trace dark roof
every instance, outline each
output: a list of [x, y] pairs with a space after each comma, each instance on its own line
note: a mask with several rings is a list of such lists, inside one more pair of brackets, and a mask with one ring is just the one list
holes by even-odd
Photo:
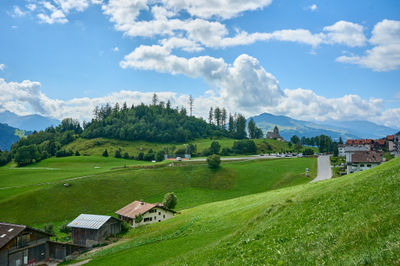
[[141, 201], [135, 201], [115, 212], [116, 214], [131, 218], [135, 218], [138, 214], [143, 214], [155, 207], [158, 207], [172, 212], [174, 213], [176, 212], [167, 208], [161, 203], [156, 203], [154, 204], [148, 203]]
[[371, 152], [363, 151], [356, 151], [352, 156], [352, 163], [378, 163], [382, 162], [382, 156], [383, 154], [379, 152], [369, 151]]
[[346, 145], [359, 145], [372, 144], [373, 142], [373, 140], [371, 139], [349, 139], [346, 141]]
[[24, 225], [11, 224], [7, 223], [0, 223], [0, 249], [4, 246], [20, 233], [26, 229], [27, 229], [48, 235], [51, 236], [53, 235], [40, 230], [28, 227]]

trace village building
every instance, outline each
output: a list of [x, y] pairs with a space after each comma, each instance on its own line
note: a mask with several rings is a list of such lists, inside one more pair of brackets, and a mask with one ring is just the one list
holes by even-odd
[[5, 223], [0, 223], [0, 266], [29, 265], [34, 265], [51, 260], [54, 261], [62, 261], [73, 253], [79, 253], [84, 247], [67, 243], [62, 243], [50, 241], [51, 234], [45, 232], [40, 230], [28, 227], [24, 225], [20, 225]]
[[394, 135], [388, 135], [386, 138], [386, 147], [388, 152], [393, 152], [394, 150]]
[[282, 140], [284, 139], [280, 136], [278, 127], [276, 126], [275, 126], [272, 132], [267, 132], [267, 133], [266, 137], [269, 139], [273, 139]]
[[97, 244], [103, 243], [107, 237], [111, 236], [115, 236], [121, 232], [121, 225], [122, 221], [116, 218], [110, 216], [98, 215], [85, 214], [81, 214], [67, 225], [72, 231], [72, 239], [74, 244], [90, 247]]
[[345, 157], [345, 145], [343, 144], [338, 144], [338, 156], [341, 157]]
[[369, 169], [374, 167], [382, 163], [383, 161], [383, 152], [367, 151], [355, 151], [355, 152], [351, 154], [350, 161], [346, 160], [347, 164], [347, 174], [348, 174]]
[[[154, 204], [141, 201], [135, 201], [115, 212], [118, 216], [118, 218], [127, 222], [133, 226], [131, 227], [135, 227], [148, 224], [159, 222], [173, 217], [176, 212], [167, 208], [161, 203], [156, 203]], [[142, 220], [138, 223], [135, 222], [135, 218], [140, 215], [142, 216]]]
[[399, 157], [400, 155], [400, 135], [394, 135], [393, 140], [393, 154], [395, 157]]

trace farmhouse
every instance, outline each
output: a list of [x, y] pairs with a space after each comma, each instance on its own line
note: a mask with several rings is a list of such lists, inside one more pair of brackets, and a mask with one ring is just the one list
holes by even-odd
[[[165, 207], [163, 204], [159, 203], [152, 204], [141, 201], [134, 201], [116, 212], [119, 219], [126, 221], [134, 227], [153, 223], [160, 222], [166, 219], [172, 218], [176, 212]], [[138, 223], [135, 222], [135, 216], [142, 215], [142, 220]]]
[[352, 154], [350, 162], [347, 162], [347, 174], [351, 173], [366, 170], [374, 167], [380, 164], [383, 160], [383, 152], [367, 151], [357, 151]]
[[116, 235], [121, 232], [121, 225], [122, 221], [116, 218], [109, 216], [97, 215], [85, 214], [81, 214], [70, 223], [68, 225], [72, 230], [72, 239], [74, 244], [90, 247], [96, 244], [102, 243], [108, 236]]
[[24, 225], [20, 225], [4, 223], [0, 223], [0, 266], [35, 264], [50, 260], [62, 261], [68, 256], [83, 249], [84, 247], [72, 244], [50, 241], [50, 237], [52, 235], [40, 230], [28, 227]]

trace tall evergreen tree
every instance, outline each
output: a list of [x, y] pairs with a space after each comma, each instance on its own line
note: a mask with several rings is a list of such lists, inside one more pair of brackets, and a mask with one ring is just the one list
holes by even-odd
[[233, 138], [235, 134], [235, 126], [234, 119], [231, 113], [229, 116], [228, 132], [229, 136]]
[[249, 138], [251, 139], [255, 139], [256, 127], [254, 120], [253, 121], [252, 117], [248, 123], [248, 128]]
[[222, 111], [221, 116], [222, 128], [225, 129], [226, 129], [226, 123], [227, 117], [227, 113], [225, 108], [223, 108]]
[[209, 114], [209, 119], [208, 117], [209, 121], [209, 124], [213, 124], [213, 107], [210, 107]]
[[189, 102], [190, 112], [190, 116], [192, 116], [193, 106], [194, 100], [191, 94], [189, 97]]
[[216, 107], [214, 110], [214, 117], [217, 127], [221, 127], [221, 111], [219, 107]]
[[152, 105], [155, 106], [157, 105], [158, 101], [158, 97], [156, 93], [154, 93], [152, 99]]
[[244, 116], [240, 114], [237, 115], [236, 124], [236, 138], [239, 139], [243, 139], [247, 137], [246, 128], [246, 120]]

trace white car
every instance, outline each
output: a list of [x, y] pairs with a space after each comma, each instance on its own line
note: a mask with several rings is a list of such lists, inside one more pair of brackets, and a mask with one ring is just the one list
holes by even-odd
[[176, 157], [176, 161], [182, 161], [182, 158], [180, 157]]

